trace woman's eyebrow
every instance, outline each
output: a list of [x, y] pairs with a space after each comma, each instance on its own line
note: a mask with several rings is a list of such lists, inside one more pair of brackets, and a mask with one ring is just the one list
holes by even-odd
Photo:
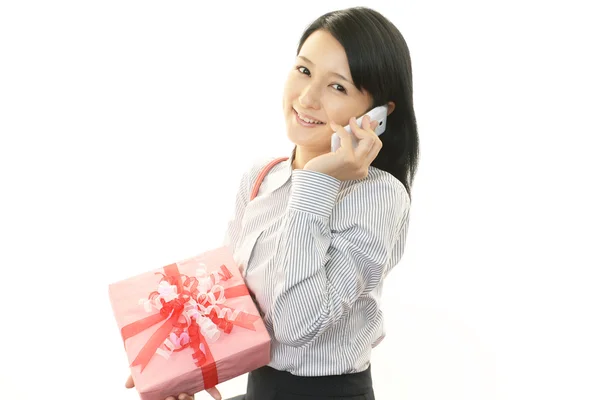
[[[338, 73], [334, 72], [329, 72], [332, 74], [349, 83], [353, 85], [352, 81], [348, 79], [342, 75]], [[300, 58], [304, 60], [308, 63], [314, 65], [315, 65], [313, 62], [306, 57], [301, 55], [297, 57]]]

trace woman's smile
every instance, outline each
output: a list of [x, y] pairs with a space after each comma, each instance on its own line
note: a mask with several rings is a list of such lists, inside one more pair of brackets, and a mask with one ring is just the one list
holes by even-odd
[[312, 128], [323, 125], [325, 125], [325, 123], [314, 119], [302, 114], [299, 114], [293, 107], [292, 109], [294, 114], [297, 122], [302, 126]]

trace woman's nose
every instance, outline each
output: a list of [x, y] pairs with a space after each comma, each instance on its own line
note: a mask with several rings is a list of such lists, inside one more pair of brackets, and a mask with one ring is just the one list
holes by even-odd
[[308, 86], [301, 95], [299, 99], [300, 105], [305, 108], [320, 109], [320, 89], [313, 86]]

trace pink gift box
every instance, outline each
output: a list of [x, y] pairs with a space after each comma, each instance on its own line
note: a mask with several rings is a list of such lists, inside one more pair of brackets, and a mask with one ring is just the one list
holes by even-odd
[[229, 250], [224, 247], [109, 285], [109, 295], [115, 317], [123, 339], [134, 382], [142, 400], [160, 400], [185, 392], [190, 394], [198, 392], [268, 364], [270, 360], [270, 337]]

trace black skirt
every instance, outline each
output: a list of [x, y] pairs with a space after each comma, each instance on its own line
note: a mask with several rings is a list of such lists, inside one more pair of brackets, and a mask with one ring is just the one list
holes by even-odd
[[330, 376], [311, 377], [297, 376], [265, 366], [249, 373], [248, 378], [247, 393], [228, 400], [361, 400], [375, 400], [372, 384], [371, 367], [362, 372], [350, 374]]

